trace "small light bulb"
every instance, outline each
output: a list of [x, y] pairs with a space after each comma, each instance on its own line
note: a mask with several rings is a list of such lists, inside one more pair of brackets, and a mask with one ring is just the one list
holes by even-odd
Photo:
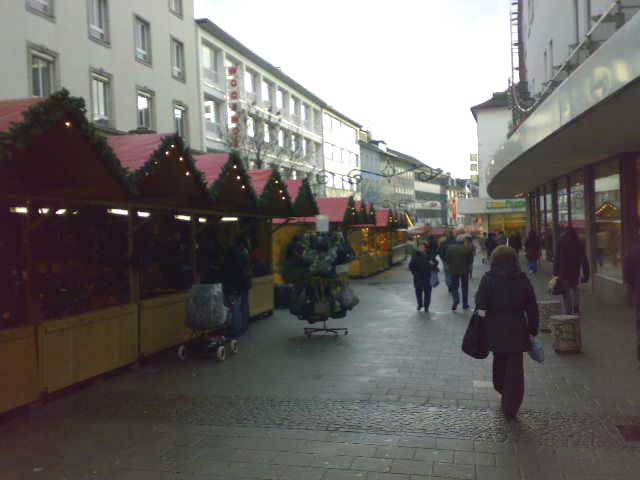
[[170, 153], [167, 149], [167, 151], [165, 151], [165, 155], [168, 156], [170, 155]]
[[174, 149], [175, 148], [175, 144], [171, 144], [170, 148]]
[[280, 182], [277, 180], [275, 180], [275, 184], [278, 184]]
[[237, 176], [236, 179], [239, 180], [242, 178], [239, 176]]
[[284, 196], [280, 198], [282, 198], [282, 200], [286, 200], [286, 198]]
[[244, 190], [246, 188], [245, 184], [244, 186], [243, 184], [241, 188]]
[[186, 176], [190, 176], [190, 172], [188, 170], [185, 174]]
[[180, 155], [179, 160], [181, 163], [184, 159], [184, 157], [182, 156], [181, 157]]
[[66, 127], [69, 128], [73, 125], [72, 124], [70, 121], [66, 121], [65, 124]]
[[237, 165], [235, 163], [233, 166], [234, 169], [237, 169]]

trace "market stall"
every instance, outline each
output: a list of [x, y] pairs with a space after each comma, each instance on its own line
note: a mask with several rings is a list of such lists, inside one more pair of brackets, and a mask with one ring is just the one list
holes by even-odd
[[[249, 293], [249, 315], [253, 318], [271, 313], [274, 308], [274, 283], [270, 260], [271, 246], [271, 216], [286, 215], [292, 211], [292, 204], [285, 185], [277, 172], [273, 170], [265, 170], [245, 172], [239, 157], [235, 154], [208, 154], [197, 157], [198, 167], [204, 172], [214, 204], [214, 209], [227, 216], [216, 216], [210, 220], [216, 223], [216, 234], [213, 241], [221, 246], [221, 251], [228, 249], [236, 236], [240, 235], [248, 240], [253, 276]], [[222, 274], [218, 280], [223, 281]]]
[[137, 192], [136, 200], [137, 212], [126, 210], [111, 212], [127, 218], [131, 225], [132, 233], [131, 245], [132, 285], [133, 295], [139, 303], [139, 354], [146, 356], [184, 342], [188, 333], [184, 325], [186, 306], [190, 289], [196, 277], [194, 268], [195, 248], [195, 230], [198, 219], [196, 212], [209, 208], [211, 203], [203, 176], [197, 168], [189, 150], [180, 137], [174, 134], [134, 134], [109, 137], [108, 142], [124, 167], [129, 170], [131, 180]]
[[318, 205], [308, 182], [305, 178], [304, 180], [284, 180], [290, 196], [293, 201], [293, 214], [286, 218], [277, 218], [273, 219], [272, 233], [271, 237], [271, 256], [272, 268], [275, 284], [280, 285], [286, 283], [283, 279], [281, 270], [282, 262], [286, 253], [287, 247], [293, 239], [298, 235], [313, 228], [315, 220], [313, 217], [319, 213]]
[[126, 206], [132, 197], [125, 173], [110, 148], [86, 120], [84, 102], [61, 91], [47, 98], [0, 102], [0, 170], [2, 222], [12, 227], [0, 231], [4, 248], [3, 263], [10, 264], [10, 269], [2, 271], [2, 282], [14, 299], [8, 303], [0, 296], [3, 322], [0, 328], [0, 375], [7, 386], [0, 395], [0, 413], [37, 399], [41, 391], [51, 392], [133, 362], [137, 357], [137, 313], [130, 297], [127, 262], [127, 224], [109, 216], [107, 209], [114, 206]]
[[[274, 295], [275, 283], [272, 268], [272, 219], [265, 217], [257, 220], [255, 227], [254, 246], [251, 256], [252, 268], [254, 275], [249, 301], [250, 305], [250, 316], [255, 317], [273, 312], [274, 306]], [[249, 176], [256, 194], [259, 211], [271, 217], [288, 218], [294, 215], [294, 206], [289, 193], [287, 185], [276, 169], [265, 169], [249, 171]]]
[[406, 214], [400, 213], [401, 214], [396, 213], [391, 215], [390, 225], [389, 223], [390, 238], [391, 265], [397, 265], [405, 261], [411, 253], [411, 246], [409, 236]]
[[355, 253], [355, 260], [350, 263], [349, 268], [349, 276], [356, 278], [368, 277], [382, 270], [383, 243], [383, 239], [378, 233], [375, 222], [375, 210], [371, 216], [366, 205], [356, 202], [350, 197], [343, 223], [347, 231], [346, 235]]

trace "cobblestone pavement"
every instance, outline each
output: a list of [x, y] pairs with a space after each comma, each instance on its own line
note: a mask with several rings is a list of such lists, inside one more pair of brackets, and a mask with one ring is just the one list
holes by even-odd
[[[550, 335], [543, 335], [547, 359], [542, 365], [526, 360], [527, 392], [519, 420], [507, 422], [499, 411], [499, 399], [490, 385], [490, 360], [475, 361], [460, 353], [460, 342], [469, 314], [451, 311], [445, 287], [436, 288], [431, 313], [416, 312], [409, 275], [404, 265], [376, 277], [353, 283], [362, 301], [349, 318], [332, 322], [350, 327], [349, 336], [304, 338], [303, 324], [283, 311], [255, 323], [242, 341], [240, 354], [221, 364], [207, 358], [192, 358], [180, 363], [172, 353], [149, 361], [142, 366], [62, 396], [25, 415], [0, 423], [0, 480], [26, 479], [195, 480], [213, 479], [384, 480], [466, 479], [491, 480], [514, 479], [638, 479], [640, 468], [640, 443], [625, 441], [618, 427], [640, 427], [640, 371], [634, 358], [632, 321], [625, 309], [600, 305], [587, 295], [583, 328], [584, 354], [559, 356], [552, 351]], [[542, 275], [534, 280], [542, 300], [546, 279]]]

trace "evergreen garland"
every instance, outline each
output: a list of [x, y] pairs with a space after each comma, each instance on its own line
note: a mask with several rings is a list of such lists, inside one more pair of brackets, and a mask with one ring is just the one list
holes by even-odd
[[296, 198], [293, 205], [294, 215], [300, 217], [319, 215], [319, 209], [316, 201], [309, 184], [308, 179], [305, 178]]
[[[222, 190], [222, 188], [230, 175], [239, 176], [241, 177], [240, 182], [246, 186], [245, 192], [246, 191], [253, 205], [257, 207], [257, 197], [252, 185], [250, 178], [247, 173], [239, 153], [236, 151], [232, 151], [227, 162], [223, 167], [217, 179], [213, 182], [209, 188], [209, 193], [213, 201], [214, 202], [218, 201]], [[236, 168], [233, 168], [235, 164]]]
[[369, 221], [368, 223], [372, 225], [377, 225], [376, 212], [375, 208], [373, 204], [370, 204], [369, 207]]
[[205, 198], [208, 198], [206, 182], [202, 173], [197, 168], [189, 147], [185, 145], [183, 140], [177, 133], [164, 137], [160, 145], [142, 167], [129, 175], [136, 186], [139, 186], [139, 182], [152, 173], [154, 169], [160, 162], [167, 161], [177, 161], [177, 159], [166, 156], [166, 151], [174, 153], [174, 157], [182, 157], [188, 171], [195, 181]]
[[277, 169], [272, 169], [272, 173], [267, 181], [263, 191], [258, 200], [258, 209], [270, 212], [289, 217], [294, 214], [294, 208], [286, 185]]
[[0, 151], [0, 163], [7, 164], [21, 160], [28, 149], [34, 142], [58, 126], [69, 122], [69, 128], [73, 128], [82, 138], [95, 147], [97, 160], [103, 164], [109, 174], [118, 181], [127, 193], [132, 193], [136, 190], [128, 175], [128, 171], [123, 167], [104, 137], [98, 131], [86, 118], [86, 109], [84, 99], [77, 97], [71, 97], [67, 89], [62, 89], [40, 102], [30, 107], [24, 112], [22, 121], [11, 125], [8, 131], [0, 136], [0, 142], [4, 146]]
[[355, 202], [353, 197], [349, 197], [347, 208], [344, 215], [343, 220], [343, 225], [353, 225], [357, 223], [357, 215]]

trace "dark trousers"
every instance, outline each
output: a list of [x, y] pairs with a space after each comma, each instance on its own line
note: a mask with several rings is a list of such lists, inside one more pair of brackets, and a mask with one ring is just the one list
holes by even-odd
[[432, 289], [431, 285], [429, 284], [422, 288], [415, 288], [416, 297], [417, 301], [417, 307], [424, 307], [426, 311], [429, 309], [431, 301]]
[[468, 304], [469, 282], [469, 274], [459, 275], [452, 274], [452, 291], [454, 303], [455, 306], [459, 305], [460, 301], [460, 286], [462, 289], [462, 297], [463, 307], [466, 308], [470, 305]]
[[523, 353], [507, 353], [505, 354], [493, 353], [493, 382], [495, 390], [499, 392], [502, 396], [502, 408], [505, 415], [512, 417], [516, 416], [523, 400], [524, 394], [524, 380], [523, 357]]
[[249, 305], [249, 291], [244, 291], [233, 294], [230, 296], [231, 322], [231, 336], [240, 336], [248, 330], [249, 326], [249, 316], [250, 312]]

